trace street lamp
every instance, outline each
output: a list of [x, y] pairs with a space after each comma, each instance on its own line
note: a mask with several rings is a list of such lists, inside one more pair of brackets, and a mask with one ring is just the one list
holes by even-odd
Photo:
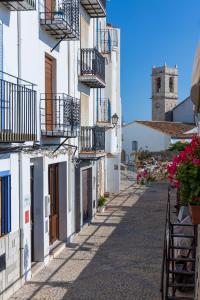
[[117, 126], [119, 118], [117, 114], [115, 114], [117, 113], [113, 114], [112, 119], [113, 128], [115, 128]]

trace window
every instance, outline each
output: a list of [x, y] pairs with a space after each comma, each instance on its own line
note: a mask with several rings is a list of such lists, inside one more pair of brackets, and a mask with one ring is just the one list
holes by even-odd
[[138, 142], [136, 141], [132, 141], [132, 151], [137, 151], [138, 149]]
[[0, 236], [2, 236], [8, 234], [10, 231], [11, 233], [11, 180], [10, 176], [1, 176], [0, 179]]
[[156, 79], [156, 89], [157, 93], [159, 93], [161, 88], [161, 78], [160, 77]]
[[174, 91], [174, 82], [173, 77], [170, 77], [169, 80], [169, 89], [170, 93], [173, 93]]

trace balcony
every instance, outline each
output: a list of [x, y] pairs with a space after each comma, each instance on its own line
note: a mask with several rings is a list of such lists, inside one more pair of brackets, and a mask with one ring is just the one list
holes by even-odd
[[16, 11], [23, 11], [36, 10], [36, 0], [11, 0], [5, 1], [7, 0], [1, 0], [0, 3], [3, 3], [9, 10]]
[[106, 16], [106, 0], [81, 0], [81, 3], [84, 8], [90, 16], [92, 18], [101, 18]]
[[119, 47], [118, 35], [118, 31], [117, 30], [113, 28], [109, 28], [109, 29], [100, 30], [99, 35], [100, 33], [100, 43], [99, 47], [101, 50], [99, 51], [103, 54], [110, 54], [114, 49]]
[[81, 49], [80, 73], [79, 80], [83, 83], [91, 88], [105, 88], [105, 58], [99, 53], [97, 49], [94, 49], [88, 48], [86, 49]]
[[52, 8], [54, 2], [44, 2], [48, 3], [49, 7], [45, 6], [44, 11], [40, 13], [40, 23], [43, 28], [56, 39], [69, 40], [78, 40], [80, 35], [79, 28], [79, 0], [62, 0], [56, 2], [56, 6]]
[[103, 127], [96, 126], [94, 127], [81, 127], [80, 142], [80, 146], [79, 157], [83, 159], [90, 159], [105, 156], [105, 128]]
[[106, 126], [106, 125], [110, 126], [111, 124], [111, 107], [110, 100], [108, 99], [98, 99], [97, 104], [97, 122], [99, 126]]
[[79, 100], [68, 95], [63, 93], [59, 94], [48, 94], [46, 93], [41, 95], [41, 103], [40, 112], [41, 118], [41, 132], [42, 136], [49, 137], [65, 137], [74, 138], [78, 136], [80, 131], [80, 100]]
[[36, 122], [37, 118], [36, 105], [36, 92], [33, 84], [16, 77], [10, 75], [6, 73], [0, 72], [0, 142], [9, 142], [13, 143], [16, 142], [35, 141], [37, 137], [37, 133]]

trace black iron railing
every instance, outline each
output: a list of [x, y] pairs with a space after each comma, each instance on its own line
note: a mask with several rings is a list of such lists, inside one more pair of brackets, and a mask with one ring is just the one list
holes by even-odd
[[63, 93], [59, 94], [50, 94], [46, 93], [41, 95], [41, 109], [40, 107], [41, 115], [41, 132], [43, 136], [56, 137], [78, 137], [80, 130], [80, 100], [79, 100], [68, 95]]
[[96, 126], [94, 127], [81, 127], [80, 142], [80, 152], [88, 152], [105, 151], [105, 128]]
[[57, 39], [70, 40], [78, 40], [80, 35], [79, 26], [79, 7], [80, 5], [79, 0], [61, 0], [57, 1], [55, 7], [48, 7], [47, 2], [47, 0], [44, 0], [45, 5], [43, 11], [44, 9], [44, 11], [40, 13], [40, 23], [44, 28], [47, 31], [53, 36]]
[[100, 123], [110, 123], [111, 121], [111, 107], [110, 100], [108, 99], [98, 99], [97, 104], [97, 122]]
[[106, 0], [80, 0], [82, 5], [87, 12], [89, 14], [91, 18], [101, 18], [106, 16]]
[[4, 0], [3, 1], [1, 0], [0, 3], [2, 3], [9, 9], [15, 11], [21, 11], [36, 10], [36, 0], [6, 0], [8, 1]]
[[109, 54], [114, 49], [112, 48], [117, 48], [119, 46], [118, 35], [118, 31], [114, 28], [109, 28], [111, 29], [106, 29], [100, 30], [99, 35], [100, 33], [100, 43], [99, 48], [101, 52], [101, 53], [105, 54]]
[[[183, 211], [179, 216], [178, 220], [175, 218], [172, 211], [175, 204], [176, 204], [174, 200], [172, 203], [173, 198], [174, 188], [168, 187], [168, 197], [166, 210], [164, 238], [163, 255], [161, 278], [161, 288], [160, 288], [162, 296], [161, 299], [165, 300], [170, 299], [194, 299], [195, 287], [196, 252], [197, 240], [197, 229], [196, 225], [193, 225], [189, 216], [187, 207], [182, 207]], [[184, 297], [184, 292], [190, 290], [190, 298]], [[184, 217], [181, 221], [180, 216]]]
[[36, 140], [37, 136], [36, 119], [37, 121], [36, 102], [36, 92], [33, 84], [16, 77], [0, 71], [0, 142], [15, 142], [32, 141]]
[[84, 76], [84, 75], [95, 76], [101, 80], [101, 81], [105, 82], [105, 58], [99, 53], [97, 49], [89, 48], [85, 48], [87, 49], [81, 49], [81, 75]]

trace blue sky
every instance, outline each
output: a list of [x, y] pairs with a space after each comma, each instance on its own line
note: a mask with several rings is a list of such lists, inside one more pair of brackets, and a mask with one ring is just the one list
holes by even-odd
[[108, 21], [117, 27], [121, 28], [121, 91], [123, 110], [123, 118], [126, 122], [138, 119], [151, 119], [151, 69], [153, 65], [160, 66], [166, 62], [170, 67], [177, 64], [179, 69], [179, 102], [189, 95], [190, 91], [191, 75], [195, 51], [200, 38], [200, 0], [107, 0], [107, 9]]

